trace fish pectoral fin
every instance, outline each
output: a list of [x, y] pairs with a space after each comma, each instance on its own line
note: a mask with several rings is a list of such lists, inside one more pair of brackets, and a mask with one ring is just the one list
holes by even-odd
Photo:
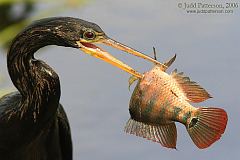
[[139, 78], [133, 75], [128, 79], [129, 86], [128, 84], [128, 86], [129, 92], [130, 90], [130, 88], [133, 83], [137, 80], [139, 79]]
[[191, 102], [196, 103], [202, 102], [210, 98], [212, 98], [210, 94], [203, 88], [195, 82], [190, 80], [190, 78], [183, 75], [183, 72], [178, 73], [177, 70], [175, 70], [171, 73], [171, 77], [178, 83], [180, 87], [183, 91], [184, 92], [187, 99], [186, 100]]
[[176, 149], [177, 133], [176, 127], [175, 123], [172, 123], [160, 125], [152, 125], [141, 122], [131, 119], [129, 119], [125, 127], [125, 132], [131, 134], [148, 139], [161, 144], [163, 146], [168, 148], [172, 148]]

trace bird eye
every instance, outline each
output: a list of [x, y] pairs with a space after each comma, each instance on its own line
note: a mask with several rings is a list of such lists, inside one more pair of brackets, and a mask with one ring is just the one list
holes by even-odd
[[85, 31], [83, 35], [84, 38], [88, 40], [93, 40], [95, 37], [96, 36], [94, 32], [92, 31]]

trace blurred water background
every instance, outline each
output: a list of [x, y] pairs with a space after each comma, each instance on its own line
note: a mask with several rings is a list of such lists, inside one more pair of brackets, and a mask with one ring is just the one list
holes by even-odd
[[[223, 108], [227, 111], [229, 118], [228, 126], [222, 138], [208, 149], [200, 150], [194, 145], [182, 124], [177, 124], [178, 132], [177, 150], [172, 150], [161, 147], [160, 145], [132, 135], [126, 135], [123, 131], [124, 126], [129, 117], [128, 105], [132, 90], [128, 92], [128, 79], [130, 75], [99, 60], [84, 54], [79, 50], [53, 46], [43, 48], [39, 50], [36, 56], [51, 65], [60, 76], [62, 93], [61, 100], [69, 117], [72, 131], [74, 150], [74, 159], [90, 159], [119, 160], [136, 159], [140, 160], [153, 159], [167, 159], [176, 160], [180, 159], [191, 160], [205, 159], [206, 160], [214, 159], [221, 160], [239, 158], [240, 134], [239, 116], [240, 112], [239, 86], [240, 76], [240, 47], [239, 43], [240, 31], [240, 9], [236, 8], [232, 14], [189, 14], [179, 6], [179, 1], [175, 0], [169, 1], [147, 0], [149, 1], [127, 0], [116, 1], [112, 0], [97, 0], [81, 1], [73, 0], [49, 1], [45, 0], [11, 1], [1, 0], [0, 5], [0, 41], [1, 45], [0, 54], [0, 95], [14, 89], [7, 73], [6, 62], [6, 54], [9, 43], [16, 33], [33, 20], [51, 16], [68, 16], [80, 18], [97, 23], [105, 32], [109, 36], [117, 40], [152, 56], [152, 46], [156, 47], [158, 60], [163, 61], [177, 53], [177, 60], [169, 70], [177, 69], [186, 73], [192, 80], [196, 81], [211, 93], [214, 98], [197, 105], [202, 106], [214, 106]], [[108, 51], [140, 72], [145, 72], [151, 68], [152, 64], [114, 49], [105, 47]], [[210, 1], [204, 3], [226, 3], [226, 1]], [[186, 0], [180, 3], [190, 3], [195, 1]]]

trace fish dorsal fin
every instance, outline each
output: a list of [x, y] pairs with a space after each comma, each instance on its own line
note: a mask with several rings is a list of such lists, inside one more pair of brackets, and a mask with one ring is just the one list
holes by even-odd
[[176, 126], [174, 122], [162, 125], [152, 125], [141, 122], [136, 121], [130, 118], [125, 127], [125, 132], [128, 133], [154, 141], [159, 143], [163, 146], [168, 148], [172, 148], [176, 149], [177, 133]]
[[183, 72], [178, 73], [176, 68], [171, 74], [172, 78], [174, 78], [179, 85], [183, 91], [185, 95], [186, 96], [188, 101], [192, 102], [197, 103], [204, 101], [210, 98], [212, 98], [210, 94], [203, 88], [195, 82], [190, 80], [190, 78], [185, 76], [184, 76]]

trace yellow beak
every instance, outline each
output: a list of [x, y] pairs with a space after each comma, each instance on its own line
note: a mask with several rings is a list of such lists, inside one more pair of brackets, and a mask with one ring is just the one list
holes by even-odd
[[[93, 44], [85, 41], [83, 40], [79, 40], [81, 41], [77, 41], [77, 43], [81, 50], [86, 53], [90, 55], [100, 59], [117, 67], [139, 78], [142, 78], [143, 76], [143, 75], [127, 65], [121, 61], [117, 59], [110, 54], [108, 52]], [[108, 38], [101, 40], [98, 42], [96, 43], [102, 43], [115, 48], [131, 54], [147, 60], [154, 63], [159, 65], [164, 66], [164, 64], [162, 64], [154, 59], [129, 47], [120, 43], [115, 41], [115, 40]]]

